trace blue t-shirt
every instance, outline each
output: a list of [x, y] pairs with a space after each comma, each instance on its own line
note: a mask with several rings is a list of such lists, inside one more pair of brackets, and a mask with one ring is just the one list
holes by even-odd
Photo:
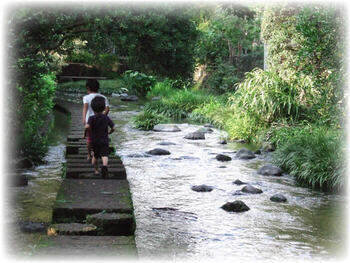
[[113, 129], [114, 125], [114, 124], [112, 120], [106, 115], [101, 113], [99, 113], [89, 117], [88, 122], [89, 125], [91, 130], [91, 140], [92, 144], [107, 145], [108, 145], [109, 141], [108, 140], [108, 126]]

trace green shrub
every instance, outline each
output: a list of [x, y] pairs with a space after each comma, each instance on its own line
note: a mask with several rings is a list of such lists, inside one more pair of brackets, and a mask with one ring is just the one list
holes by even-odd
[[145, 130], [152, 130], [154, 126], [167, 120], [164, 116], [147, 111], [145, 111], [140, 114], [134, 117], [133, 120], [134, 127], [138, 129]]
[[160, 96], [162, 97], [171, 96], [177, 92], [177, 90], [173, 88], [172, 84], [172, 80], [168, 79], [165, 79], [165, 80], [157, 82], [152, 88], [151, 90], [147, 92], [146, 98], [150, 99], [154, 97]]
[[19, 137], [18, 143], [20, 152], [25, 156], [31, 158], [34, 162], [38, 162], [44, 155], [47, 149], [47, 143], [48, 145], [47, 137], [48, 135], [45, 127], [48, 121], [48, 117], [52, 110], [56, 84], [54, 74], [48, 74], [44, 75], [42, 74], [37, 78], [33, 79], [33, 85], [30, 90], [17, 86], [17, 90], [19, 98], [19, 106], [17, 110], [17, 114], [19, 125], [18, 129]]
[[155, 77], [136, 71], [129, 70], [124, 72], [123, 76], [123, 80], [125, 85], [125, 88], [130, 92], [131, 92], [144, 96], [148, 93], [147, 92], [151, 90], [156, 81]]
[[344, 159], [344, 150], [342, 147], [345, 141], [342, 131], [325, 127], [309, 126], [297, 127], [293, 128], [287, 127], [280, 129], [275, 133], [274, 138], [284, 138], [278, 141], [278, 147], [274, 154], [274, 162], [291, 175], [295, 177], [300, 184], [327, 191], [337, 191], [344, 187], [345, 166]]

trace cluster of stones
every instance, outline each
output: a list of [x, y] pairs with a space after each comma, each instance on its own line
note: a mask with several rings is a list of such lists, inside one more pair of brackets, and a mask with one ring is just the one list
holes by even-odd
[[[231, 212], [244, 212], [250, 209], [242, 200], [237, 200], [233, 202], [228, 202], [221, 207], [223, 210]], [[246, 185], [240, 190], [236, 191], [233, 195], [256, 194], [260, 194], [264, 192], [262, 190], [239, 180], [232, 182], [237, 185]], [[204, 125], [206, 126], [188, 134], [183, 138], [191, 140], [205, 140], [205, 134], [213, 132], [210, 125]], [[268, 164], [261, 167], [257, 172], [258, 174], [266, 176], [282, 176], [282, 170], [278, 167], [271, 164]], [[242, 160], [248, 160], [256, 158], [256, 154], [261, 154], [261, 149], [254, 152], [245, 148], [242, 148], [237, 151], [235, 157]], [[177, 132], [181, 131], [178, 126], [170, 124], [159, 124], [154, 127], [153, 131], [162, 132]], [[210, 192], [215, 188], [204, 184], [202, 185], [195, 185], [191, 187], [192, 190], [198, 192]], [[167, 150], [160, 148], [156, 148], [146, 152], [146, 154], [153, 155], [170, 155], [171, 153]], [[285, 202], [287, 201], [286, 197], [279, 193], [270, 197], [270, 200], [274, 202]], [[215, 158], [221, 162], [227, 162], [232, 160], [232, 157], [224, 154], [217, 154]], [[274, 151], [273, 147], [269, 144], [264, 144], [262, 150], [265, 151]], [[173, 143], [167, 142], [163, 142], [159, 145], [168, 145]], [[226, 144], [227, 140], [221, 140], [219, 144]], [[238, 143], [243, 143], [245, 142], [239, 139]]]

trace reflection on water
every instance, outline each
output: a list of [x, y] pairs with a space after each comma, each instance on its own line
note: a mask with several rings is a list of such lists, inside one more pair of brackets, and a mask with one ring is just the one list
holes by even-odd
[[[129, 121], [136, 114], [135, 106], [118, 102], [118, 106], [111, 110], [111, 117], [118, 125], [117, 131], [113, 135], [113, 141], [116, 145], [118, 154], [122, 157], [131, 187], [137, 224], [136, 239], [140, 259], [178, 259], [243, 258], [249, 260], [263, 259], [278, 260], [282, 257], [288, 259], [310, 259], [335, 257], [345, 241], [342, 209], [346, 205], [342, 196], [324, 194], [306, 188], [298, 187], [292, 177], [285, 175], [281, 178], [266, 177], [257, 174], [255, 170], [271, 159], [268, 155], [257, 155], [256, 159], [245, 161], [236, 159], [234, 151], [245, 145], [234, 144], [222, 145], [217, 143], [222, 136], [222, 132], [214, 129], [213, 134], [206, 134], [206, 139], [201, 141], [191, 141], [183, 138], [187, 133], [195, 131], [199, 126], [188, 124], [178, 124], [182, 132], [168, 133], [135, 130]], [[244, 201], [251, 209], [247, 212], [239, 214], [226, 212], [220, 208], [224, 203], [238, 199]], [[232, 183], [237, 178], [263, 190], [263, 194], [234, 196], [233, 193], [243, 188]], [[162, 148], [171, 151], [171, 156], [144, 156], [145, 152], [155, 148]], [[211, 193], [199, 193], [191, 190], [192, 185], [206, 184], [215, 187]], [[275, 193], [281, 193], [287, 197], [288, 203], [275, 203], [268, 200]], [[232, 157], [233, 161], [222, 163], [217, 161], [215, 157], [220, 152]], [[171, 145], [158, 145], [163, 141], [175, 143]]]
[[39, 233], [31, 234], [21, 232], [17, 223], [23, 222], [50, 223], [52, 214], [52, 206], [56, 198], [56, 195], [62, 180], [62, 167], [65, 160], [64, 154], [65, 148], [65, 144], [67, 133], [67, 128], [69, 124], [69, 118], [64, 114], [54, 110], [54, 127], [49, 136], [49, 147], [43, 164], [31, 169], [17, 171], [28, 176], [28, 186], [18, 187], [12, 187], [7, 189], [6, 198], [6, 204], [7, 210], [4, 219], [6, 225], [11, 225], [11, 230], [7, 229], [7, 236], [9, 239], [9, 244], [7, 244], [12, 253], [16, 255], [30, 255], [34, 250], [35, 246], [39, 241], [43, 235]]

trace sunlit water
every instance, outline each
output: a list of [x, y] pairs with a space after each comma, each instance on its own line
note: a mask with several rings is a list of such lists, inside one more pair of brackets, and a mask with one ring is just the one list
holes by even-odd
[[[257, 155], [256, 159], [245, 161], [236, 159], [234, 151], [247, 145], [239, 144], [220, 145], [218, 142], [225, 134], [215, 128], [213, 134], [206, 134], [206, 139], [199, 141], [186, 140], [182, 137], [202, 126], [187, 124], [177, 124], [182, 132], [169, 133], [142, 131], [133, 128], [131, 120], [141, 109], [141, 103], [120, 102], [118, 98], [111, 98], [111, 117], [117, 125], [116, 132], [112, 136], [112, 140], [127, 169], [128, 180], [131, 188], [137, 226], [136, 233], [136, 242], [140, 259], [224, 259], [257, 260], [304, 259], [309, 260], [336, 258], [341, 254], [345, 239], [344, 211], [346, 207], [345, 198], [337, 195], [329, 195], [297, 186], [292, 177], [285, 175], [280, 178], [267, 177], [256, 174], [256, 170], [263, 164], [269, 162], [269, 155]], [[29, 176], [29, 186], [11, 188], [10, 196], [13, 196], [13, 206], [7, 221], [11, 223], [17, 221], [50, 222], [52, 213], [52, 206], [61, 181], [61, 171], [64, 160], [65, 135], [64, 128], [56, 134], [46, 156], [46, 164], [24, 172]], [[23, 241], [17, 253], [31, 254], [34, 244], [41, 238], [41, 234], [26, 234], [18, 232], [10, 241], [18, 247], [18, 238]], [[243, 187], [232, 184], [237, 178], [263, 190], [263, 194], [234, 196], [233, 194]], [[250, 208], [249, 212], [239, 213], [229, 213], [220, 208], [224, 203], [242, 199]], [[171, 156], [144, 156], [145, 152], [155, 148], [162, 148], [171, 151]], [[206, 184], [214, 187], [213, 192], [201, 193], [191, 190], [192, 185]], [[275, 203], [270, 201], [270, 196], [276, 193], [281, 193], [287, 197], [288, 203]], [[215, 157], [219, 152], [233, 157], [232, 161], [221, 163]], [[158, 144], [165, 141], [175, 144], [164, 146]], [[68, 125], [66, 120], [60, 122], [60, 127]]]
[[[248, 146], [241, 144], [222, 145], [217, 142], [225, 135], [215, 128], [213, 134], [206, 134], [206, 140], [194, 141], [184, 139], [185, 134], [196, 130], [202, 126], [186, 124], [177, 124], [181, 132], [163, 132], [141, 131], [132, 127], [131, 119], [136, 113], [134, 107], [118, 103], [118, 107], [112, 108], [110, 116], [119, 124], [116, 133], [112, 136], [117, 148], [117, 152], [122, 158], [127, 170], [128, 178], [131, 187], [137, 225], [136, 240], [139, 254], [141, 259], [235, 259], [257, 260], [304, 259], [308, 260], [333, 258], [338, 255], [345, 241], [344, 230], [345, 230], [343, 209], [345, 209], [345, 201], [343, 197], [325, 194], [305, 188], [297, 186], [293, 178], [287, 175], [277, 178], [258, 175], [255, 170], [271, 159], [268, 155], [257, 155], [256, 159], [244, 161], [235, 158], [235, 150]], [[263, 194], [234, 196], [233, 194], [243, 187], [232, 184], [237, 178], [263, 190]], [[242, 199], [250, 208], [249, 212], [239, 213], [229, 213], [220, 208], [224, 203]], [[142, 157], [145, 152], [155, 148], [162, 148], [170, 151], [171, 155]], [[212, 192], [199, 193], [191, 190], [191, 186], [205, 184], [215, 187]], [[277, 203], [270, 201], [270, 197], [278, 192], [287, 197], [288, 203]], [[232, 156], [232, 161], [222, 163], [216, 160], [215, 156], [220, 153]], [[164, 146], [158, 144], [165, 141], [175, 144]]]

